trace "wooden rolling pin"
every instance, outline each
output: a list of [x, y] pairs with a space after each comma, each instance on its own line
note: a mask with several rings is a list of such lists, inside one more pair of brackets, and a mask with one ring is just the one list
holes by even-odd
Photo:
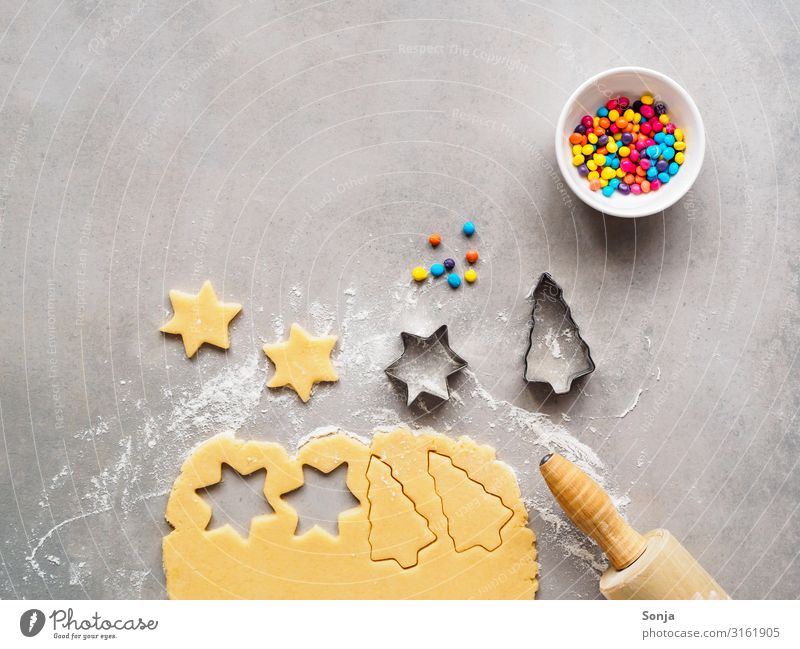
[[596, 541], [606, 554], [611, 564], [600, 579], [600, 590], [606, 598], [614, 600], [631, 599], [729, 599], [728, 595], [677, 540], [667, 530], [657, 529], [641, 535], [624, 520], [613, 505], [607, 493], [589, 476], [559, 454], [549, 454], [541, 459], [540, 470], [549, 488], [564, 511], [579, 529]]

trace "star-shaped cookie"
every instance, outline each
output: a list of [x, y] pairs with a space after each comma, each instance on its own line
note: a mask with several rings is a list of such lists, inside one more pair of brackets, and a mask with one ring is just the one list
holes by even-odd
[[309, 400], [314, 383], [325, 381], [334, 382], [338, 380], [338, 376], [331, 362], [330, 355], [337, 341], [337, 336], [312, 337], [302, 327], [296, 324], [292, 324], [288, 341], [264, 346], [263, 351], [275, 364], [276, 372], [266, 386], [272, 388], [288, 386], [295, 390], [305, 403]]
[[449, 344], [447, 326], [443, 325], [429, 336], [425, 337], [405, 332], [401, 333], [404, 350], [402, 355], [384, 370], [390, 377], [405, 384], [407, 388], [407, 405], [411, 405], [421, 394], [425, 393], [444, 401], [449, 399], [448, 377], [467, 366], [467, 362], [452, 350]]
[[198, 294], [194, 295], [171, 289], [169, 294], [174, 313], [172, 319], [161, 327], [160, 331], [167, 333], [181, 335], [187, 356], [191, 358], [202, 344], [207, 343], [225, 349], [229, 348], [228, 324], [240, 312], [242, 305], [235, 303], [220, 303], [211, 284], [207, 279]]

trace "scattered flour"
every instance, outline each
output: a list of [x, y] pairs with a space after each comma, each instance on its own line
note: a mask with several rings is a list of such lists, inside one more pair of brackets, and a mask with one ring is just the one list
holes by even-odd
[[85, 561], [73, 562], [69, 564], [69, 584], [73, 586], [81, 585], [82, 586], [86, 578], [89, 576], [90, 572]]
[[272, 324], [273, 332], [276, 338], [280, 338], [284, 337], [285, 333], [285, 326], [283, 317], [279, 315], [275, 315], [272, 320]]
[[329, 306], [318, 302], [313, 302], [309, 308], [309, 313], [312, 319], [314, 328], [312, 335], [318, 335], [329, 334], [333, 329], [336, 319], [335, 311]]
[[[163, 415], [146, 417], [138, 430], [118, 440], [116, 456], [98, 473], [86, 478], [92, 489], [80, 495], [80, 512], [52, 524], [44, 532], [36, 533], [30, 541], [30, 553], [24, 558], [39, 576], [46, 577], [37, 557], [46, 543], [57, 536], [62, 528], [91, 517], [111, 512], [118, 518], [123, 518], [142, 502], [165, 495], [174, 478], [175, 468], [193, 447], [218, 434], [234, 434], [252, 416], [264, 392], [265, 377], [259, 356], [255, 355], [239, 366], [228, 366], [193, 390], [184, 391], [184, 396], [173, 401], [171, 409]], [[99, 430], [103, 436], [109, 432], [108, 424], [103, 422], [74, 437], [84, 441], [94, 441]], [[53, 492], [72, 471], [69, 463], [54, 478]], [[70, 583], [81, 579], [77, 572], [83, 565], [70, 563]], [[147, 484], [155, 487], [144, 494], [140, 488], [147, 476]]]
[[480, 385], [473, 371], [465, 370], [474, 383], [472, 397], [482, 397], [492, 411], [502, 411], [496, 422], [511, 424], [508, 428], [518, 433], [524, 441], [554, 452], [560, 452], [578, 465], [596, 480], [603, 484], [601, 472], [605, 465], [591, 447], [572, 436], [566, 428], [552, 422], [548, 416], [541, 413], [528, 411], [504, 400], [496, 399], [484, 388]]
[[292, 308], [296, 310], [300, 306], [302, 299], [303, 294], [301, 288], [298, 286], [293, 286], [289, 292], [289, 302]]

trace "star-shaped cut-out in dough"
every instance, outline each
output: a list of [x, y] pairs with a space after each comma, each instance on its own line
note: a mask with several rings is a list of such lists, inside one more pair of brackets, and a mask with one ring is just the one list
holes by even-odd
[[467, 366], [467, 362], [449, 347], [447, 326], [443, 325], [427, 338], [405, 332], [401, 333], [404, 349], [403, 354], [385, 370], [389, 376], [405, 384], [407, 388], [407, 405], [411, 405], [423, 392], [442, 400], [449, 399], [448, 377]]
[[352, 494], [346, 483], [348, 467], [345, 462], [326, 474], [308, 465], [303, 465], [304, 485], [280, 497], [298, 513], [298, 523], [294, 536], [301, 536], [317, 526], [335, 538], [338, 534], [338, 522], [339, 514], [360, 505], [360, 501]]
[[206, 528], [208, 530], [217, 529], [229, 524], [243, 539], [248, 538], [252, 520], [257, 516], [275, 513], [264, 495], [264, 487], [266, 476], [266, 470], [260, 469], [244, 476], [228, 465], [223, 463], [220, 482], [198, 490], [198, 492], [212, 508], [212, 516]]
[[275, 365], [276, 371], [271, 380], [267, 383], [267, 387], [273, 388], [287, 386], [295, 390], [304, 402], [308, 402], [314, 384], [321, 381], [334, 382], [338, 380], [338, 376], [331, 362], [330, 355], [337, 341], [337, 336], [313, 337], [296, 323], [292, 324], [288, 341], [264, 346], [263, 351]]
[[174, 312], [172, 319], [161, 327], [160, 331], [167, 333], [181, 335], [184, 345], [187, 357], [192, 357], [203, 343], [207, 343], [227, 350], [230, 345], [229, 341], [228, 326], [230, 322], [240, 311], [242, 306], [236, 303], [223, 303], [219, 301], [211, 283], [207, 279], [198, 294], [194, 295], [175, 290], [170, 291], [169, 296]]

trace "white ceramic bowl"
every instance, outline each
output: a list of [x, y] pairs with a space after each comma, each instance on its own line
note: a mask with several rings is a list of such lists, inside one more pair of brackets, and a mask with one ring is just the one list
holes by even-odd
[[[560, 170], [567, 184], [584, 203], [601, 212], [620, 217], [634, 218], [658, 213], [674, 204], [683, 197], [695, 181], [702, 165], [705, 149], [705, 133], [702, 119], [695, 103], [684, 89], [670, 78], [656, 71], [637, 67], [621, 67], [605, 71], [587, 80], [569, 98], [560, 115], [555, 134], [555, 150]], [[612, 98], [626, 96], [633, 102], [646, 92], [651, 93], [656, 99], [666, 103], [671, 121], [684, 132], [686, 144], [685, 161], [678, 173], [657, 191], [639, 195], [615, 193], [610, 197], [604, 196], [601, 191], [592, 192], [585, 177], [580, 176], [572, 161], [571, 145], [567, 139], [585, 114], [594, 116], [598, 108]]]

